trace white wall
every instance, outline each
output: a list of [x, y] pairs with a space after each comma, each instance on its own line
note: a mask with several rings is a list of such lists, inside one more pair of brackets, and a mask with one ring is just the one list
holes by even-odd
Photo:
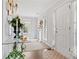
[[[48, 34], [47, 39], [47, 41], [46, 41], [43, 39], [42, 41], [49, 45], [52, 49], [53, 46], [55, 48], [61, 53], [70, 59], [72, 59], [72, 57], [69, 50], [70, 49], [74, 48], [74, 16], [72, 15], [74, 15], [73, 11], [74, 13], [73, 6], [74, 8], [73, 3], [73, 1], [67, 0], [69, 1], [64, 1], [63, 3], [61, 2], [57, 4], [53, 7], [53, 6], [46, 11], [40, 16], [42, 17], [46, 17], [47, 19], [47, 21], [48, 25], [47, 23], [48, 27], [48, 31], [47, 36]], [[65, 36], [64, 38], [63, 36], [61, 42], [59, 38], [59, 40], [56, 40], [57, 36], [56, 35], [56, 24], [55, 23], [59, 22], [57, 23], [61, 22], [60, 23], [64, 22], [63, 23], [62, 25], [66, 27], [66, 29], [64, 29], [65, 31], [59, 34], [59, 36], [62, 34], [66, 35]], [[69, 12], [68, 9], [66, 11], [65, 6], [68, 5], [67, 9], [68, 8], [69, 8]], [[59, 21], [62, 19], [63, 19], [62, 22]], [[57, 18], [57, 17], [61, 17], [62, 18]], [[57, 22], [56, 21], [56, 19], [58, 19]], [[65, 30], [67, 29], [69, 29], [69, 30]], [[65, 25], [64, 23], [65, 21]], [[65, 13], [67, 14], [64, 14]]]
[[[13, 45], [14, 44], [8, 44], [8, 45], [4, 43], [12, 43], [16, 40], [13, 39], [13, 37], [9, 36], [9, 31], [10, 33], [9, 28], [8, 20], [7, 17], [8, 19], [7, 15], [7, 11], [5, 10], [7, 10], [7, 6], [6, 1], [8, 0], [3, 0], [3, 25], [2, 23], [3, 27], [2, 25], [3, 29], [3, 37], [2, 42], [3, 40], [2, 44], [3, 42], [2, 49], [2, 56], [3, 58], [1, 59], [5, 59], [5, 58], [9, 53], [12, 49]], [[35, 17], [29, 17], [31, 16], [27, 17], [24, 12], [21, 16], [21, 14], [23, 10], [20, 12], [19, 11], [21, 18], [22, 16], [24, 20], [30, 22], [31, 22], [31, 28], [32, 26], [31, 31], [29, 35], [30, 39], [37, 39], [38, 37], [38, 32], [36, 26], [37, 20], [39, 20]], [[24, 8], [24, 7], [23, 6], [23, 8]], [[13, 34], [12, 33], [12, 35], [13, 35]]]
[[[3, 32], [3, 37], [2, 41], [3, 43], [7, 41], [8, 37], [8, 36], [7, 32], [8, 34], [8, 29], [7, 18], [6, 5], [6, 0], [3, 0], [3, 25], [2, 23], [3, 27], [2, 25], [3, 29], [2, 27], [3, 31], [2, 34]], [[2, 52], [3, 58], [1, 59], [5, 59], [5, 55], [7, 55], [8, 50], [8, 46], [2, 46]]]
[[8, 27], [7, 18], [6, 6], [6, 2], [7, 1], [3, 0], [3, 14], [2, 12], [3, 16], [3, 25], [2, 23], [3, 27], [3, 39], [6, 39], [2, 41], [5, 42], [7, 38], [8, 33], [7, 35], [8, 32], [8, 28], [7, 25]]
[[[53, 47], [54, 43], [55, 35], [54, 31], [55, 33], [54, 29], [55, 25], [54, 26], [55, 15], [52, 11], [51, 9], [49, 10], [45, 13], [43, 17], [45, 17], [47, 20], [47, 41], [43, 39], [43, 41], [51, 47]], [[51, 33], [51, 34], [50, 35], [50, 33]], [[49, 39], [50, 39], [50, 40], [49, 41]], [[53, 42], [53, 43], [52, 44], [52, 42]]]

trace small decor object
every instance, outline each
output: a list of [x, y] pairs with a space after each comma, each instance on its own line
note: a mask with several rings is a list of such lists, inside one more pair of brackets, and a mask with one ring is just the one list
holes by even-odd
[[43, 28], [43, 20], [40, 20], [40, 24], [39, 22], [40, 25], [40, 28]]
[[15, 34], [14, 38], [16, 38], [17, 35], [18, 37], [19, 38], [20, 38], [19, 33], [20, 33], [20, 29], [22, 29], [24, 25], [25, 24], [22, 24], [20, 20], [22, 20], [18, 17], [20, 16], [17, 16], [11, 20], [10, 23], [13, 28], [14, 28], [14, 32]]
[[8, 15], [12, 15], [14, 12], [14, 10], [17, 10], [18, 4], [17, 5], [17, 0], [7, 0], [7, 11]]
[[43, 20], [39, 20], [38, 23], [38, 28], [41, 29], [43, 28]]
[[27, 36], [26, 35], [22, 35], [20, 39], [21, 39], [22, 43], [21, 48], [22, 52], [26, 47], [26, 44], [25, 43], [27, 40]]
[[21, 40], [23, 43], [27, 41], [27, 36], [26, 35], [22, 35], [21, 38]]

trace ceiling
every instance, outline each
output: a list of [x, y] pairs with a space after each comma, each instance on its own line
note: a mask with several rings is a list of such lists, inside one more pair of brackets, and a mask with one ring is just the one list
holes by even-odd
[[19, 15], [24, 16], [33, 16], [34, 17], [35, 16], [36, 17], [43, 13], [49, 6], [50, 8], [50, 5], [54, 5], [57, 1], [58, 0], [18, 0], [18, 6], [19, 4], [18, 9], [18, 11], [17, 11]]

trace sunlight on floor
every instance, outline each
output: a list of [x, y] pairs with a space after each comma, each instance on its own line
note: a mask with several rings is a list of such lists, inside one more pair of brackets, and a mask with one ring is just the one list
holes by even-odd
[[28, 52], [24, 52], [25, 56], [25, 59], [68, 59], [56, 51], [54, 50], [48, 50], [44, 49], [46, 50], [39, 50]]

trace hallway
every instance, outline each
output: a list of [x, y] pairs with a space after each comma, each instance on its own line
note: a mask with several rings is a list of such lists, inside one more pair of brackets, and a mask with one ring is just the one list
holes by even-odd
[[23, 54], [25, 55], [25, 59], [67, 59], [67, 58], [57, 51], [53, 49], [49, 49], [51, 48], [49, 46], [42, 42], [36, 41], [30, 41], [32, 42], [25, 43], [26, 47], [24, 50]]
[[66, 57], [59, 53], [55, 50], [50, 50], [44, 49], [46, 50], [39, 50], [28, 52], [23, 53], [26, 55], [25, 58], [26, 59], [68, 59]]
[[[76, 32], [77, 34], [76, 28], [77, 24], [76, 17], [76, 0], [3, 0], [3, 13], [2, 11], [3, 17], [3, 23], [2, 25], [3, 29], [2, 34], [3, 32], [2, 39], [3, 37], [2, 42], [2, 59], [6, 59], [6, 57], [10, 56], [12, 56], [7, 59], [20, 59], [22, 56], [22, 59], [76, 59], [77, 55], [77, 44]], [[21, 55], [19, 55], [17, 54], [21, 52], [22, 52]], [[9, 54], [12, 52], [12, 55]], [[22, 55], [24, 54], [25, 56]], [[14, 50], [15, 49], [17, 50]], [[17, 51], [19, 52], [16, 52]], [[17, 53], [14, 53], [15, 52]], [[16, 55], [18, 56], [15, 56]]]

